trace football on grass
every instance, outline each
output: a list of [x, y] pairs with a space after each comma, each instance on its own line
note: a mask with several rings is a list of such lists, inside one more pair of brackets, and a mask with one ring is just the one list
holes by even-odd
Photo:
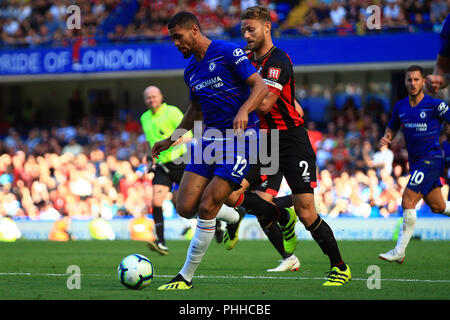
[[124, 258], [121, 262], [118, 267], [118, 277], [120, 282], [126, 287], [130, 289], [142, 289], [149, 285], [153, 278], [153, 266], [150, 260], [146, 257], [142, 255], [138, 254], [133, 254]]

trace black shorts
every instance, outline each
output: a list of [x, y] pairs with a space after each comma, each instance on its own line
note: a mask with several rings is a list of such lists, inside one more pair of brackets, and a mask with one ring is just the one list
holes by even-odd
[[[293, 194], [314, 193], [313, 189], [317, 186], [316, 158], [315, 153], [311, 145], [307, 131], [301, 126], [279, 131], [279, 169], [283, 174]], [[272, 147], [272, 152], [274, 151]]]
[[156, 163], [155, 175], [152, 181], [153, 185], [164, 185], [172, 189], [173, 182], [179, 184], [185, 170], [186, 164], [174, 164], [173, 162], [169, 162], [164, 164], [160, 163]]
[[269, 176], [268, 175], [266, 180], [261, 184], [254, 189], [260, 191], [273, 195], [275, 197], [278, 193], [283, 179], [283, 175], [280, 171], [274, 175]]
[[258, 164], [252, 164], [245, 178], [249, 183], [250, 185], [248, 189], [251, 190], [256, 190], [268, 193], [276, 196], [280, 188], [282, 182], [283, 176], [282, 172], [278, 172], [274, 175], [261, 175], [261, 166]]

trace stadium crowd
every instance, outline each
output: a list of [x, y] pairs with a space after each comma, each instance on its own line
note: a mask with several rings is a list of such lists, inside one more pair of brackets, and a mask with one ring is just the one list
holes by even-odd
[[[261, 0], [206, 0], [200, 1], [182, 0], [63, 0], [9, 0], [0, 2], [0, 25], [1, 33], [0, 46], [12, 47], [59, 46], [88, 46], [106, 42], [152, 41], [168, 39], [167, 21], [176, 11], [185, 10], [193, 12], [198, 16], [204, 32], [208, 36], [218, 38], [227, 38], [240, 37], [240, 12], [250, 6], [260, 4], [268, 6], [271, 10], [275, 36], [308, 36], [333, 34], [342, 35], [376, 32], [421, 32], [426, 31], [439, 32], [450, 7], [450, 1], [446, 0], [282, 0], [275, 1]], [[368, 13], [366, 8], [370, 5], [378, 5], [381, 11], [381, 30], [368, 30], [365, 21], [372, 12]], [[81, 22], [80, 28], [68, 29], [66, 23], [75, 11], [67, 9], [74, 4], [80, 9]]]
[[[0, 139], [0, 216], [25, 217], [32, 219], [56, 219], [62, 216], [84, 219], [99, 217], [107, 219], [123, 216], [138, 217], [151, 211], [153, 173], [148, 173], [145, 161], [146, 155], [146, 141], [137, 116], [122, 116], [117, 115], [110, 121], [101, 116], [95, 117], [84, 117], [74, 124], [62, 120], [58, 126], [48, 127], [30, 127], [19, 132], [13, 124]], [[407, 156], [401, 136], [393, 141], [391, 149], [377, 150], [377, 145], [387, 123], [388, 115], [382, 111], [379, 115], [346, 105], [343, 112], [335, 113], [325, 129], [317, 129], [314, 121], [307, 121], [308, 132], [316, 153], [319, 172], [319, 186], [317, 190], [317, 205], [322, 215], [366, 217], [399, 215], [401, 196], [408, 179]], [[448, 194], [448, 185], [444, 189]]]

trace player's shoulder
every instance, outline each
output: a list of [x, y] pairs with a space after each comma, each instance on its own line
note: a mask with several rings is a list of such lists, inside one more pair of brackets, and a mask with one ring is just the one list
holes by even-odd
[[265, 64], [267, 67], [274, 66], [282, 67], [283, 69], [290, 68], [292, 67], [292, 63], [290, 58], [288, 54], [283, 50], [277, 47], [273, 47], [269, 53], [269, 55]]
[[274, 47], [270, 56], [271, 59], [275, 59], [283, 61], [286, 61], [287, 63], [291, 64], [291, 60], [287, 52], [282, 49], [278, 47]]
[[290, 59], [289, 54], [288, 56], [287, 52], [280, 48], [276, 46], [275, 46], [272, 51], [271, 56], [277, 57], [285, 59]]
[[425, 95], [424, 98], [426, 102], [430, 104], [434, 107], [443, 108], [447, 105], [445, 101], [441, 99], [432, 97], [428, 95]]
[[168, 113], [178, 113], [182, 111], [177, 107], [177, 106], [166, 104], [166, 109]]
[[394, 108], [399, 108], [403, 106], [409, 106], [409, 97], [407, 97], [402, 99], [401, 99], [397, 101], [394, 105]]
[[146, 111], [142, 113], [140, 117], [140, 121], [143, 122], [150, 117], [151, 113], [151, 111], [150, 110], [146, 110]]
[[245, 54], [245, 53], [244, 49], [237, 44], [233, 42], [222, 40], [215, 40], [211, 43], [214, 44], [214, 48], [217, 52], [226, 56], [231, 57], [234, 59], [240, 57]]

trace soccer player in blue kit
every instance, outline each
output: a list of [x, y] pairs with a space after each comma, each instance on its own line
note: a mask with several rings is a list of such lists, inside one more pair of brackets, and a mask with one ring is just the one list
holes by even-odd
[[[262, 102], [268, 92], [267, 86], [247, 57], [243, 49], [234, 44], [223, 41], [212, 41], [202, 34], [197, 18], [190, 12], [179, 12], [172, 17], [168, 25], [170, 38], [185, 58], [190, 58], [184, 74], [184, 79], [190, 90], [190, 103], [178, 129], [190, 130], [194, 128], [194, 121], [203, 121], [204, 127], [202, 137], [192, 149], [190, 162], [186, 167], [180, 184], [176, 206], [178, 214], [186, 218], [191, 218], [198, 213], [197, 227], [189, 247], [185, 263], [179, 274], [168, 283], [159, 287], [158, 290], [183, 290], [192, 288], [192, 278], [214, 235], [216, 222], [216, 216], [220, 209], [233, 191], [238, 189], [249, 168], [250, 162], [250, 147], [251, 139], [258, 139], [259, 119], [254, 111]], [[170, 137], [154, 144], [152, 154], [156, 158], [161, 151], [168, 149], [177, 139]], [[223, 154], [221, 159], [203, 159], [204, 151], [211, 147], [214, 142], [215, 155]], [[225, 133], [231, 129], [235, 131], [231, 149], [226, 141], [229, 137]], [[210, 136], [209, 132], [220, 130], [226, 138], [217, 138]], [[221, 141], [221, 145], [217, 151], [216, 141]], [[198, 146], [201, 150], [201, 159], [199, 159]]]
[[423, 70], [420, 66], [412, 65], [406, 71], [405, 83], [408, 93], [408, 97], [397, 102], [394, 107], [391, 119], [380, 142], [381, 146], [391, 143], [397, 132], [401, 127], [405, 139], [411, 176], [402, 196], [403, 221], [395, 248], [383, 254], [379, 254], [379, 258], [391, 262], [403, 263], [407, 246], [413, 233], [417, 217], [416, 208], [417, 203], [423, 198], [426, 204], [430, 206], [432, 212], [446, 215], [450, 215], [450, 202], [444, 200], [441, 189], [440, 177], [444, 167], [444, 158], [439, 139], [442, 121], [450, 122], [450, 114], [447, 103], [424, 94], [425, 76]]

